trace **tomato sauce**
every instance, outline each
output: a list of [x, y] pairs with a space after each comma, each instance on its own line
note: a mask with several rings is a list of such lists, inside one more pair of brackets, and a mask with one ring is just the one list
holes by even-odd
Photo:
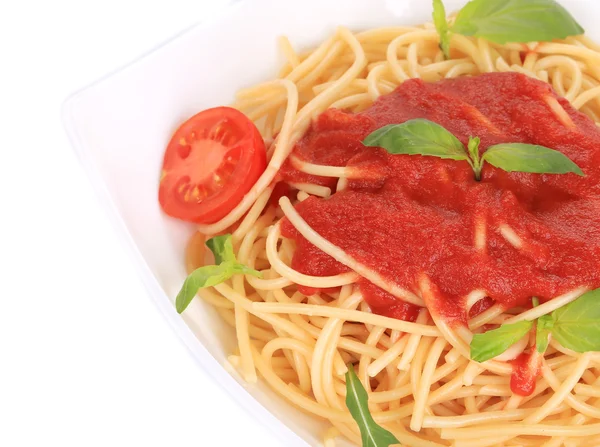
[[[356, 174], [345, 190], [335, 192], [328, 200], [312, 197], [296, 205], [297, 211], [319, 234], [394, 284], [419, 293], [417, 279], [425, 273], [440, 292], [440, 297], [429, 310], [452, 324], [464, 324], [467, 318], [465, 296], [474, 289], [484, 289], [487, 301], [471, 310], [471, 316], [497, 302], [508, 308], [526, 304], [533, 295], [544, 301], [581, 285], [600, 287], [600, 131], [591, 120], [571, 107], [567, 100], [557, 96], [547, 84], [516, 73], [496, 73], [428, 83], [415, 79], [406, 81], [390, 94], [381, 97], [368, 109], [358, 114], [332, 109], [320, 115], [294, 149], [294, 155], [301, 160], [323, 165], [352, 167]], [[477, 182], [467, 162], [419, 156], [392, 155], [380, 148], [365, 147], [360, 143], [369, 133], [384, 125], [403, 122], [414, 118], [425, 118], [444, 126], [466, 144], [470, 135], [481, 138], [480, 151], [500, 142], [518, 142], [542, 145], [561, 151], [582, 168], [586, 176], [515, 173], [507, 173], [488, 164], [484, 165], [481, 181]], [[324, 276], [347, 272], [347, 268], [306, 241], [285, 219], [281, 232], [298, 243], [291, 267], [307, 275]], [[413, 321], [418, 310], [362, 279], [359, 284], [366, 300], [375, 313]], [[311, 176], [297, 172], [288, 161], [279, 175], [285, 181], [317, 183], [335, 188], [338, 179]], [[557, 100], [575, 124], [566, 128], [545, 101], [549, 97]], [[504, 225], [513, 229], [523, 243], [518, 249], [507, 241], [499, 229]], [[475, 247], [475, 224], [486, 230], [483, 251]]]
[[510, 386], [512, 392], [522, 396], [530, 396], [535, 390], [536, 380], [540, 373], [542, 361], [542, 355], [533, 350], [529, 353], [523, 353], [511, 362], [513, 366], [513, 374], [511, 375]]

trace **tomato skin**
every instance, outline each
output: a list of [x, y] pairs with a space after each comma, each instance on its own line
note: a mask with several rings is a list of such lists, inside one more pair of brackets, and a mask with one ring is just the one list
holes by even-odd
[[262, 138], [257, 128], [244, 114], [230, 107], [219, 107], [205, 110], [191, 117], [176, 130], [169, 143], [165, 152], [159, 190], [159, 202], [164, 212], [170, 216], [190, 222], [205, 224], [213, 223], [223, 218], [242, 200], [266, 168], [266, 149]]

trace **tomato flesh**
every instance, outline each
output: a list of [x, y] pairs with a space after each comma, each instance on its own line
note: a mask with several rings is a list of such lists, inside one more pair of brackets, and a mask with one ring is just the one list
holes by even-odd
[[164, 158], [159, 190], [159, 201], [165, 213], [173, 217], [192, 222], [206, 224], [215, 222], [223, 218], [238, 204], [264, 171], [266, 167], [266, 151], [263, 139], [255, 125], [243, 114], [235, 109], [227, 107], [217, 107], [200, 112], [186, 121], [177, 129], [167, 147]]

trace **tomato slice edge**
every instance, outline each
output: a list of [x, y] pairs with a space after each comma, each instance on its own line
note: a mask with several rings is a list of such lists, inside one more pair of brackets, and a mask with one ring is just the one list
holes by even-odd
[[[245, 196], [266, 168], [266, 150], [264, 142], [256, 126], [242, 113], [230, 107], [217, 107], [200, 112], [182, 123], [174, 133], [165, 152], [159, 190], [159, 202], [165, 213], [173, 217], [192, 222], [206, 224], [215, 222], [226, 216]], [[210, 129], [216, 124], [222, 124], [236, 126], [237, 133], [242, 132], [241, 136], [229, 149], [227, 153], [239, 147], [241, 152], [233, 170], [221, 188], [213, 194], [196, 203], [180, 196], [185, 189], [179, 190], [178, 182], [185, 181], [185, 170], [191, 167], [185, 165], [186, 157], [182, 158], [179, 149], [182, 141], [187, 141], [194, 132], [206, 132], [206, 128]], [[201, 146], [190, 150], [202, 150]], [[188, 176], [191, 180], [193, 171]]]

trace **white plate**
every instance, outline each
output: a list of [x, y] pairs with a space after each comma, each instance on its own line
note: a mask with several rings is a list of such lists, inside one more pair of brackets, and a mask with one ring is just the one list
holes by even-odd
[[[274, 430], [286, 446], [320, 445], [326, 424], [306, 416], [285, 402], [262, 384], [249, 386], [234, 372], [224, 368], [226, 356], [234, 350], [234, 332], [224, 324], [210, 306], [196, 299], [182, 319], [175, 311], [172, 302], [184, 278], [183, 249], [193, 227], [163, 216], [157, 202], [157, 184], [164, 148], [177, 125], [201, 109], [230, 103], [237, 89], [273, 78], [283, 60], [277, 48], [277, 37], [286, 34], [297, 48], [306, 48], [318, 43], [331, 34], [339, 24], [357, 30], [380, 26], [415, 24], [430, 20], [431, 0], [305, 0], [296, 2], [277, 0], [248, 0], [235, 4], [223, 15], [188, 31], [123, 69], [77, 93], [66, 101], [63, 111], [65, 125], [78, 155], [125, 243], [129, 246], [152, 298], [202, 367], [206, 369], [215, 381], [227, 389], [251, 415]], [[595, 19], [600, 15], [600, 4], [591, 0], [560, 0], [588, 31], [588, 35], [600, 41]], [[466, 2], [446, 0], [447, 11], [454, 10]]]

